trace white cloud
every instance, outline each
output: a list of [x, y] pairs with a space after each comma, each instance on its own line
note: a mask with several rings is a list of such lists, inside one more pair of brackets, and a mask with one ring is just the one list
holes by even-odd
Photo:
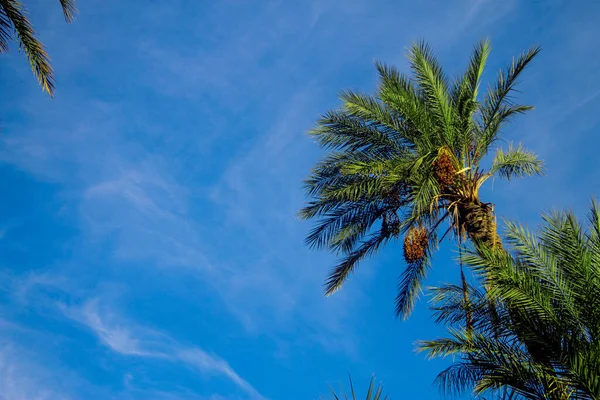
[[[371, 63], [374, 56], [400, 52], [403, 42], [381, 41], [382, 33], [396, 25], [395, 18], [381, 20], [380, 13], [363, 1], [335, 2], [310, 1], [307, 6], [293, 6], [283, 1], [270, 1], [253, 10], [252, 20], [230, 13], [230, 5], [218, 3], [211, 8], [207, 24], [198, 25], [191, 18], [183, 29], [189, 37], [203, 38], [206, 45], [192, 47], [183, 43], [168, 44], [148, 36], [132, 37], [130, 42], [137, 43], [136, 62], [144, 65], [139, 76], [128, 83], [132, 88], [146, 90], [149, 84], [155, 92], [176, 97], [181, 107], [196, 107], [204, 125], [198, 126], [186, 121], [185, 130], [176, 127], [178, 114], [162, 118], [162, 110], [145, 111], [126, 94], [111, 103], [88, 96], [59, 98], [50, 103], [25, 98], [18, 109], [39, 110], [30, 124], [2, 138], [5, 145], [0, 158], [63, 187], [71, 206], [78, 210], [84, 233], [79, 244], [82, 253], [99, 251], [95, 244], [110, 240], [111, 248], [103, 253], [107, 267], [142, 261], [145, 268], [169, 268], [184, 267], [194, 271], [196, 279], [210, 282], [233, 315], [251, 332], [265, 333], [275, 338], [281, 331], [309, 329], [311, 339], [331, 350], [322, 336], [351, 336], [347, 299], [343, 293], [325, 301], [320, 287], [330, 261], [326, 255], [310, 255], [301, 243], [307, 226], [299, 224], [294, 215], [302, 201], [301, 180], [309, 170], [308, 154], [315, 150], [304, 134], [324, 106], [320, 86], [343, 70]], [[223, 113], [230, 112], [249, 119], [254, 140], [246, 151], [246, 140], [218, 163], [203, 168], [202, 157], [210, 156], [212, 140], [241, 142], [245, 135], [230, 131], [246, 129], [245, 121], [237, 125], [228, 123]], [[210, 213], [225, 215], [223, 225], [207, 226], [190, 212], [190, 203], [207, 198], [209, 190], [199, 187], [208, 178], [217, 181], [211, 192], [215, 201]], [[174, 23], [189, 9], [176, 4], [156, 10], [144, 10], [139, 17], [159, 30], [164, 23], [163, 17]], [[468, 25], [485, 13], [490, 3], [465, 1], [450, 8], [455, 16], [471, 9], [463, 24]], [[457, 19], [434, 16], [426, 21], [437, 29], [425, 29], [434, 36]], [[323, 59], [310, 67], [310, 79], [298, 82], [295, 76], [314, 57]], [[107, 38], [91, 37], [90, 46], [102, 47], [121, 38], [111, 32]], [[408, 20], [394, 36], [408, 36], [419, 21]], [[350, 349], [352, 340], [332, 348]], [[130, 339], [117, 333], [121, 346]], [[74, 90], [65, 78], [64, 87]], [[220, 110], [214, 103], [227, 105]], [[57, 58], [61, 48], [54, 48]], [[334, 98], [334, 91], [324, 97]], [[354, 300], [361, 295], [353, 291]], [[94, 58], [92, 49], [86, 55]]]
[[250, 399], [261, 400], [265, 399], [262, 395], [237, 373], [225, 360], [198, 347], [184, 346], [161, 332], [139, 326], [117, 315], [112, 311], [115, 307], [103, 305], [99, 299], [91, 299], [79, 307], [60, 306], [66, 316], [88, 327], [98, 338], [102, 343], [113, 351], [122, 355], [151, 359], [160, 359], [185, 366], [198, 371], [203, 375], [214, 375], [228, 380], [244, 392]]
[[[70, 95], [50, 102], [27, 97], [9, 106], [26, 114], [35, 110], [35, 117], [20, 126], [9, 126], [1, 141], [0, 160], [14, 164], [37, 177], [59, 184], [68, 205], [66, 212], [76, 212], [81, 222], [81, 235], [72, 247], [78, 247], [68, 286], [94, 292], [98, 284], [86, 269], [91, 255], [102, 255], [102, 268], [151, 268], [187, 274], [195, 282], [208, 282], [223, 302], [214, 302], [216, 308], [226, 308], [252, 334], [267, 335], [283, 349], [317, 343], [322, 349], [357, 356], [360, 345], [352, 325], [364, 300], [354, 282], [370, 278], [369, 271], [361, 268], [360, 279], [352, 280], [350, 289], [326, 300], [320, 286], [333, 260], [321, 253], [311, 253], [301, 244], [308, 225], [299, 223], [294, 216], [302, 201], [301, 180], [309, 170], [312, 155], [318, 151], [303, 134], [336, 93], [327, 80], [370, 65], [373, 58], [397, 57], [401, 68], [406, 64], [400, 52], [416, 34], [426, 34], [441, 52], [467, 51], [463, 40], [458, 47], [453, 42], [511, 12], [514, 1], [499, 3], [487, 1], [463, 1], [433, 11], [417, 1], [406, 11], [418, 16], [427, 10], [428, 19], [402, 17], [401, 27], [392, 13], [386, 15], [362, 1], [309, 2], [309, 7], [291, 7], [284, 0], [261, 3], [251, 20], [237, 21], [226, 3], [213, 5], [209, 25], [195, 23], [179, 28], [191, 37], [204, 38], [193, 46], [126, 35], [88, 42], [86, 69], [103, 60], [94, 59], [96, 51], [129, 36], [128, 57], [133, 54], [141, 72], [131, 80], [113, 103], [94, 99], [92, 92], [77, 97], [78, 89], [63, 78], [59, 90]], [[160, 332], [132, 325], [94, 301], [64, 312], [89, 327], [105, 346], [124, 356], [164, 359], [226, 378], [250, 395], [254, 390], [225, 361], [198, 348], [183, 346]], [[170, 26], [191, 8], [169, 3], [152, 16], [144, 9], [139, 21], [152, 21], [153, 27]], [[155, 93], [147, 97], [164, 95], [178, 104], [171, 109], [144, 109], [153, 104], [130, 94], [150, 87]], [[217, 223], [204, 223], [193, 206], [213, 197], [210, 214], [224, 217]], [[40, 274], [23, 281], [21, 297], [57, 278]], [[357, 85], [365, 85], [375, 77], [372, 71]], [[62, 52], [57, 45], [52, 54], [59, 60]], [[106, 273], [98, 279], [122, 279]], [[202, 186], [206, 180], [214, 184], [210, 190]], [[65, 272], [55, 267], [56, 276]], [[134, 287], [136, 282], [119, 282]]]
[[201, 349], [196, 347], [197, 348], [184, 348], [178, 351], [177, 358], [187, 364], [198, 369], [203, 373], [216, 373], [228, 378], [232, 382], [253, 398], [258, 399], [265, 399], [250, 384], [238, 375], [238, 374], [226, 361], [215, 356], [207, 353]]
[[72, 398], [63, 392], [53, 381], [50, 377], [50, 372], [40, 366], [30, 362], [24, 349], [17, 347], [12, 343], [3, 339], [0, 342], [0, 400], [66, 400]]

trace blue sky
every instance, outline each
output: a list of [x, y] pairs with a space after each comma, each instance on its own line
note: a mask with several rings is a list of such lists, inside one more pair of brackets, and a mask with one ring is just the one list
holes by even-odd
[[[300, 182], [322, 154], [305, 133], [321, 113], [338, 105], [337, 92], [350, 88], [371, 92], [376, 82], [374, 59], [392, 63], [406, 71], [405, 51], [414, 39], [429, 40], [449, 73], [461, 72], [475, 40], [489, 35], [493, 46], [487, 79], [528, 46], [540, 43], [544, 49], [522, 80], [520, 100], [535, 105], [537, 110], [517, 120], [505, 131], [507, 140], [520, 141], [547, 161], [547, 177], [490, 185], [483, 191], [484, 200], [496, 202], [498, 216], [538, 224], [538, 213], [553, 206], [584, 210], [591, 196], [600, 194], [599, 122], [600, 1], [362, 1], [153, 1], [81, 0], [77, 23], [65, 25], [56, 1], [26, 1], [39, 34], [52, 56], [57, 82], [56, 99], [50, 100], [36, 85], [23, 56], [16, 51], [0, 57], [0, 172], [2, 184], [0, 215], [0, 399], [315, 399], [350, 373], [361, 388], [374, 373], [394, 398], [438, 399], [441, 395], [431, 382], [446, 362], [428, 361], [414, 351], [414, 340], [439, 336], [423, 298], [409, 322], [398, 322], [392, 313], [396, 278], [403, 267], [398, 246], [390, 246], [359, 269], [342, 291], [329, 298], [322, 297], [322, 283], [333, 257], [304, 247], [303, 238], [311, 225], [295, 217], [304, 200]], [[428, 284], [455, 280], [458, 272], [449, 246], [438, 253]]]

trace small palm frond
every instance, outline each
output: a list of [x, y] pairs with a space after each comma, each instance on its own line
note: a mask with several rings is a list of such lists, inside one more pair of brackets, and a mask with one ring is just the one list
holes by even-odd
[[[366, 394], [364, 398], [366, 400], [388, 400], [389, 398], [384, 392], [383, 384], [377, 382], [373, 376], [370, 381], [368, 389]], [[358, 400], [354, 387], [353, 383], [351, 378], [349, 378], [350, 384], [350, 394], [348, 395], [344, 389], [342, 385], [340, 385], [340, 393], [336, 393], [334, 389], [330, 387], [331, 395], [331, 400]], [[322, 400], [325, 400], [325, 397], [321, 397]]]
[[352, 91], [343, 91], [340, 97], [344, 105], [344, 109], [349, 115], [369, 121], [398, 133], [403, 132], [402, 122], [397, 116], [389, 111], [376, 97], [365, 95]]
[[12, 24], [21, 48], [25, 53], [30, 63], [32, 70], [43, 90], [52, 96], [54, 92], [54, 86], [53, 71], [51, 66], [49, 57], [41, 42], [36, 38], [33, 26], [26, 16], [26, 11], [24, 7], [20, 2], [13, 0], [0, 0], [0, 6], [3, 10], [7, 18]]
[[[374, 160], [367, 154], [351, 152], [333, 152], [314, 167], [311, 176], [304, 181], [304, 188], [308, 195], [315, 197], [319, 200], [314, 202], [318, 204], [331, 200], [322, 195], [326, 191], [330, 191], [330, 187], [338, 188], [348, 184], [354, 183], [358, 180], [365, 181], [365, 177], [359, 177], [349, 176], [341, 172], [349, 165], [354, 165], [361, 162], [369, 162]], [[300, 213], [302, 218], [312, 218], [312, 216], [303, 216], [304, 210]]]
[[381, 100], [391, 111], [396, 113], [402, 120], [403, 136], [414, 146], [420, 148], [430, 148], [432, 144], [429, 136], [435, 129], [430, 115], [426, 111], [423, 106], [423, 99], [413, 81], [404, 76], [394, 67], [377, 62], [376, 65], [381, 81], [379, 87], [379, 91], [378, 96]]
[[12, 38], [12, 32], [13, 28], [6, 14], [0, 10], [0, 54], [5, 53], [9, 51], [9, 42]]
[[533, 108], [530, 106], [512, 104], [511, 100], [511, 95], [514, 90], [520, 75], [542, 49], [538, 46], [534, 46], [528, 51], [523, 53], [515, 60], [511, 64], [506, 71], [500, 71], [495, 86], [490, 87], [482, 105], [481, 114], [480, 140], [485, 153], [490, 145], [497, 139], [500, 126], [514, 115], [521, 114]]
[[422, 291], [421, 289], [422, 283], [426, 277], [427, 270], [430, 266], [429, 258], [427, 257], [415, 262], [408, 264], [399, 279], [398, 286], [398, 293], [396, 299], [396, 315], [404, 319], [409, 317]]
[[505, 153], [502, 149], [498, 149], [489, 172], [490, 175], [498, 175], [508, 180], [514, 177], [519, 177], [536, 175], [542, 175], [544, 171], [543, 162], [532, 153], [526, 150], [520, 145], [516, 148], [510, 147]]
[[479, 107], [478, 101], [478, 97], [481, 78], [491, 50], [490, 42], [486, 39], [481, 41], [475, 46], [467, 69], [462, 77], [457, 80], [451, 92], [451, 96], [455, 105], [459, 119], [458, 125], [459, 129], [459, 135], [457, 135], [457, 140], [453, 144], [453, 148], [460, 149], [461, 157], [463, 164], [467, 164], [465, 157], [468, 153], [469, 147], [472, 143], [472, 133], [474, 126], [473, 116]]
[[423, 219], [432, 214], [432, 209], [436, 204], [436, 200], [439, 198], [440, 192], [439, 184], [433, 175], [428, 175], [413, 185], [413, 192], [411, 197], [410, 210], [411, 214], [410, 215], [413, 220], [418, 221]]
[[447, 396], [461, 396], [478, 381], [482, 373], [477, 367], [465, 362], [455, 362], [439, 374], [436, 378], [435, 382], [443, 393]]
[[[54, 83], [53, 70], [50, 63], [50, 58], [43, 45], [37, 38], [35, 30], [32, 24], [27, 17], [27, 11], [23, 4], [17, 0], [0, 0], [0, 54], [10, 51], [8, 44], [11, 39], [16, 38], [19, 44], [20, 49], [25, 53], [28, 59], [32, 70], [43, 90], [52, 97], [54, 93]], [[72, 22], [75, 18], [77, 11], [75, 0], [59, 0], [65, 19], [68, 23]]]
[[62, 8], [65, 19], [68, 23], [70, 23], [74, 21], [78, 12], [76, 5], [76, 1], [74, 0], [59, 0], [60, 3]]
[[318, 127], [312, 130], [310, 134], [315, 137], [320, 145], [325, 149], [344, 150], [352, 152], [364, 152], [368, 154], [379, 155], [385, 156], [394, 151], [401, 151], [398, 140], [397, 134], [393, 131], [382, 126], [379, 127], [372, 124], [368, 124], [362, 119], [350, 116], [340, 111], [330, 111], [321, 118], [318, 122]]
[[389, 239], [389, 236], [380, 231], [371, 235], [369, 239], [365, 241], [356, 249], [348, 254], [330, 273], [325, 283], [326, 290], [325, 292], [328, 297], [339, 289], [347, 278], [352, 273], [359, 262], [368, 257], [377, 251], [379, 247]]
[[448, 92], [448, 83], [441, 67], [432, 52], [430, 47], [424, 42], [414, 43], [409, 52], [409, 59], [417, 81], [427, 100], [429, 111], [434, 117], [437, 127], [441, 129], [439, 139], [448, 146], [452, 146], [451, 139], [452, 132], [450, 130], [453, 124], [454, 115], [454, 111], [451, 104]]
[[422, 340], [417, 342], [417, 352], [427, 352], [427, 358], [429, 359], [452, 356], [470, 351], [472, 349], [472, 345], [470, 342], [465, 329], [460, 329], [448, 328], [449, 337], [432, 340]]
[[481, 79], [491, 50], [490, 39], [480, 40], [474, 48], [468, 67], [457, 88], [453, 91], [456, 102], [459, 108], [461, 117], [470, 120], [472, 114], [476, 109], [477, 101]]
[[[323, 218], [319, 223], [309, 234], [306, 239], [306, 244], [310, 247], [320, 248], [325, 246], [337, 249], [346, 241], [353, 240], [358, 240], [364, 236], [370, 229], [375, 222], [385, 213], [385, 209], [376, 203], [370, 202], [359, 202], [337, 208], [334, 212], [329, 213], [326, 218]], [[347, 250], [351, 250], [355, 246], [349, 246]]]

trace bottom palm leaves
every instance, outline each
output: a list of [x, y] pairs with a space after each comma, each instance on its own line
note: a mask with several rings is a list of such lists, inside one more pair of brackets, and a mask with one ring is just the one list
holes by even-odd
[[[364, 398], [366, 400], [388, 400], [388, 396], [384, 394], [383, 387], [380, 383], [376, 383], [375, 377], [371, 378], [367, 392]], [[331, 395], [330, 400], [358, 400], [351, 378], [349, 378], [350, 384], [350, 391], [348, 394], [341, 385], [340, 390], [337, 394], [331, 387], [330, 389]], [[326, 400], [323, 397], [322, 400]]]
[[600, 399], [600, 209], [593, 201], [587, 230], [580, 225], [572, 213], [555, 213], [544, 216], [545, 225], [536, 236], [518, 225], [508, 224], [507, 242], [511, 252], [481, 246], [469, 251], [462, 260], [475, 271], [489, 290], [484, 292], [464, 282], [462, 286], [444, 286], [435, 290], [434, 311], [438, 322], [449, 325], [449, 337], [420, 343], [420, 350], [425, 351], [432, 357], [452, 355], [460, 358], [438, 376], [438, 381], [445, 390], [456, 393], [472, 389], [476, 395], [491, 394], [506, 398], [549, 399]]

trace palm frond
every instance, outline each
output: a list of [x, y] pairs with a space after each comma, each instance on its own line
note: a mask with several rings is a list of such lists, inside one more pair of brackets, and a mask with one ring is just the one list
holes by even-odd
[[41, 42], [36, 38], [33, 26], [26, 16], [26, 10], [20, 2], [12, 0], [0, 0], [0, 4], [8, 20], [12, 23], [16, 36], [21, 48], [25, 53], [30, 63], [32, 70], [43, 90], [47, 92], [50, 96], [53, 96], [54, 90], [54, 85], [53, 70], [50, 64], [50, 59]]
[[[32, 70], [43, 90], [52, 97], [54, 93], [54, 83], [53, 70], [50, 63], [50, 58], [41, 42], [37, 39], [35, 30], [32, 24], [27, 17], [27, 11], [23, 4], [17, 0], [0, 0], [0, 54], [4, 53], [9, 51], [9, 41], [16, 38], [20, 48], [26, 55]], [[77, 11], [75, 0], [59, 0], [65, 19], [68, 23], [72, 22], [75, 18]]]
[[417, 342], [417, 351], [422, 352], [426, 352], [429, 359], [452, 356], [463, 353], [468, 352], [472, 349], [472, 345], [467, 337], [465, 329], [459, 329], [449, 328], [448, 331], [451, 337], [432, 340], [423, 340]]
[[387, 107], [391, 111], [396, 113], [403, 123], [403, 136], [412, 144], [418, 148], [426, 149], [431, 148], [432, 143], [429, 139], [430, 135], [434, 132], [435, 128], [425, 105], [424, 100], [420, 95], [418, 89], [410, 79], [402, 75], [395, 67], [383, 64], [378, 62], [376, 65], [381, 81], [378, 92], [378, 96]]
[[65, 19], [68, 23], [70, 23], [74, 21], [78, 12], [76, 5], [76, 1], [74, 0], [59, 0], [60, 3], [62, 8]]
[[351, 152], [361, 152], [389, 157], [391, 152], [402, 152], [402, 138], [398, 136], [397, 132], [383, 125], [368, 123], [363, 119], [351, 116], [339, 111], [330, 111], [321, 118], [317, 124], [317, 128], [313, 129], [310, 134], [315, 137], [320, 145], [324, 148], [328, 149], [343, 150]]
[[[597, 205], [593, 200], [587, 228], [578, 222], [573, 213], [557, 211], [543, 215], [544, 223], [536, 235], [519, 225], [508, 222], [507, 240], [511, 248], [501, 251], [478, 244], [473, 245], [463, 257], [464, 263], [475, 271], [488, 289], [481, 295], [469, 296], [469, 303], [460, 300], [460, 286], [448, 285], [434, 290], [434, 310], [439, 322], [449, 324], [449, 337], [420, 343], [421, 348], [434, 358], [452, 354], [460, 359], [440, 375], [440, 383], [452, 391], [471, 390], [478, 395], [486, 393], [512, 393], [523, 398], [590, 399], [600, 397], [600, 295], [600, 257], [594, 255], [599, 250], [594, 242], [599, 220]], [[475, 310], [473, 317], [473, 338], [454, 328], [467, 311]], [[485, 300], [491, 300], [495, 306], [495, 315], [485, 312]]]
[[8, 17], [5, 13], [0, 10], [0, 54], [5, 53], [9, 51], [9, 42], [12, 38], [12, 32], [13, 28]]
[[[375, 377], [372, 377], [369, 383], [368, 389], [366, 394], [364, 398], [366, 400], [387, 400], [390, 398], [384, 393], [384, 389], [382, 384], [376, 382]], [[332, 388], [330, 386], [331, 398], [334, 400], [358, 400], [351, 377], [349, 378], [350, 384], [350, 395], [348, 395], [341, 384], [339, 394]], [[325, 397], [321, 397], [322, 400], [325, 400]]]
[[535, 174], [542, 175], [544, 171], [543, 166], [543, 162], [532, 153], [526, 150], [520, 145], [514, 149], [511, 145], [506, 153], [502, 149], [498, 149], [489, 172], [492, 175], [498, 175], [508, 180], [514, 177], [530, 176]]
[[320, 221], [318, 225], [310, 232], [306, 239], [306, 244], [310, 247], [322, 248], [330, 246], [334, 240], [338, 241], [349, 234], [350, 229], [354, 235], [361, 236], [368, 232], [372, 225], [384, 214], [386, 210], [376, 203], [368, 203], [367, 202], [353, 204], [337, 208]]
[[485, 39], [477, 43], [473, 50], [469, 64], [456, 93], [456, 97], [461, 116], [466, 119], [470, 120], [472, 113], [476, 110], [476, 106], [481, 79], [491, 50], [490, 39]]
[[415, 78], [424, 94], [429, 111], [434, 117], [437, 123], [437, 129], [438, 139], [448, 146], [452, 146], [452, 131], [454, 115], [454, 111], [450, 102], [447, 79], [444, 74], [442, 69], [433, 54], [430, 47], [424, 42], [420, 42], [414, 44], [411, 48], [408, 55]]
[[409, 317], [421, 292], [422, 281], [426, 278], [426, 272], [430, 265], [428, 257], [426, 257], [416, 262], [408, 264], [399, 279], [398, 286], [398, 293], [396, 299], [396, 315], [404, 319]]
[[506, 71], [500, 71], [495, 86], [489, 88], [487, 95], [483, 102], [481, 112], [481, 141], [485, 150], [497, 139], [500, 127], [512, 116], [529, 110], [533, 107], [528, 106], [511, 104], [511, 94], [515, 89], [518, 79], [521, 74], [541, 50], [540, 46], [535, 46], [530, 49], [519, 56], [516, 60], [514, 59]]
[[389, 112], [389, 111], [376, 97], [365, 95], [349, 90], [342, 92], [340, 97], [344, 104], [344, 110], [351, 116], [363, 119], [372, 123], [378, 124], [398, 133], [403, 131], [402, 121], [394, 114]]
[[453, 148], [460, 149], [461, 157], [463, 164], [467, 164], [466, 156], [469, 150], [468, 146], [472, 143], [472, 132], [474, 128], [474, 124], [473, 117], [479, 108], [478, 97], [481, 79], [491, 48], [489, 39], [482, 40], [475, 46], [467, 69], [462, 77], [458, 79], [451, 92], [451, 96], [457, 110], [459, 130], [458, 140], [453, 143]]
[[379, 231], [371, 235], [369, 239], [363, 242], [358, 248], [347, 255], [330, 273], [325, 284], [326, 289], [325, 291], [326, 295], [330, 295], [339, 289], [350, 274], [352, 273], [359, 262], [373, 254], [385, 242], [389, 240], [388, 236]]

